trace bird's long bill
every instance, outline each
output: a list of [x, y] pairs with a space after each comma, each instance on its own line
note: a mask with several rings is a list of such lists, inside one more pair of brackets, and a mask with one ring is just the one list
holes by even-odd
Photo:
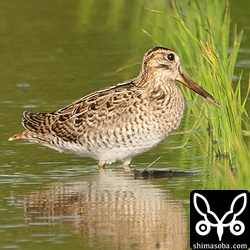
[[216, 99], [201, 87], [198, 85], [191, 79], [187, 76], [185, 75], [181, 72], [178, 72], [181, 74], [175, 79], [180, 82], [195, 92], [202, 96], [210, 102], [217, 106], [221, 105], [220, 104]]

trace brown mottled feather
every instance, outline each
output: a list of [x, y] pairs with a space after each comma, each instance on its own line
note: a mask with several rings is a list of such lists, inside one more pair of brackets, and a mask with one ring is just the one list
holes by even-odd
[[108, 121], [118, 114], [122, 115], [128, 105], [134, 106], [140, 100], [139, 97], [142, 93], [142, 89], [134, 85], [132, 81], [126, 84], [127, 93], [122, 94], [125, 86], [120, 84], [116, 86], [96, 92], [80, 99], [73, 103], [57, 111], [49, 113], [34, 113], [26, 112], [24, 113], [23, 124], [26, 129], [32, 132], [44, 134], [50, 133], [66, 141], [70, 141], [75, 142], [86, 130], [90, 130], [96, 127], [100, 128], [106, 121]]
[[177, 80], [204, 97], [209, 101], [218, 105], [218, 103], [212, 96], [186, 76], [182, 72], [178, 55], [167, 48], [157, 47], [149, 50], [144, 56], [140, 73], [136, 78], [124, 82], [93, 93], [82, 98], [57, 111], [49, 113], [36, 113], [24, 112], [23, 125], [26, 129], [25, 131], [13, 136], [8, 140], [24, 139], [29, 141], [38, 143], [61, 152], [67, 152], [76, 154], [82, 156], [88, 156], [98, 160], [100, 168], [107, 163], [111, 163], [119, 160], [123, 162], [126, 169], [133, 157], [150, 149], [156, 145], [170, 133], [174, 129], [178, 128], [184, 111], [184, 101], [183, 96], [174, 81]]

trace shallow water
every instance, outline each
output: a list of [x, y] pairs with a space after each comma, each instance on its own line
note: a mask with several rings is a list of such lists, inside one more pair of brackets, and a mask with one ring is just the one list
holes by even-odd
[[[0, 1], [0, 63], [1, 67], [0, 116], [1, 145], [0, 172], [0, 249], [7, 249], [133, 249], [188, 249], [189, 241], [188, 217], [189, 209], [189, 195], [192, 190], [224, 188], [223, 177], [227, 174], [226, 170], [218, 169], [209, 145], [203, 149], [206, 139], [201, 132], [171, 135], [153, 150], [133, 159], [132, 168], [142, 170], [156, 160], [151, 169], [186, 171], [192, 175], [155, 179], [134, 179], [134, 172], [124, 174], [119, 163], [109, 167], [112, 172], [99, 174], [95, 160], [58, 153], [40, 146], [23, 142], [7, 142], [9, 136], [22, 130], [21, 121], [23, 111], [48, 112], [58, 109], [83, 96], [101, 88], [137, 76], [142, 56], [148, 48], [156, 44], [141, 31], [146, 14], [145, 1], [53, 1], [36, 2], [29, 0], [22, 1]], [[247, 79], [249, 74], [249, 31], [246, 29], [238, 62], [238, 71], [245, 69], [243, 79]], [[240, 29], [248, 25], [247, 11], [248, 1], [242, 1], [241, 6], [232, 2], [232, 12], [234, 20], [239, 22]], [[187, 105], [185, 117], [178, 132], [190, 129], [193, 117]]]

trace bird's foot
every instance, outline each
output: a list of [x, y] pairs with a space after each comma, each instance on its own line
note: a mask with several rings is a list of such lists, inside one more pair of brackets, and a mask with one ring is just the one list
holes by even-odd
[[123, 165], [123, 170], [127, 172], [131, 172], [130, 163], [131, 162], [124, 162]]

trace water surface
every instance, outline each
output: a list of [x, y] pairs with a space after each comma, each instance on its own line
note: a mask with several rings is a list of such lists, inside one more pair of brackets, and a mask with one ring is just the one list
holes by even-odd
[[[199, 131], [188, 133], [171, 135], [156, 148], [134, 159], [132, 163], [132, 169], [143, 169], [160, 157], [151, 168], [187, 171], [193, 174], [189, 176], [143, 180], [134, 178], [134, 173], [123, 173], [119, 163], [109, 167], [114, 172], [99, 174], [95, 160], [58, 153], [43, 147], [25, 142], [7, 142], [10, 136], [22, 130], [21, 121], [23, 111], [28, 110], [34, 112], [50, 112], [62, 107], [79, 98], [96, 90], [136, 76], [139, 70], [142, 57], [149, 47], [157, 45], [151, 38], [142, 32], [142, 27], [146, 26], [147, 1], [48, 1], [36, 2], [29, 0], [21, 1], [0, 1], [0, 87], [0, 129], [1, 133], [0, 184], [0, 249], [7, 249], [122, 249], [188, 249], [188, 233], [189, 193], [195, 189], [223, 189], [228, 185], [223, 182], [223, 177], [228, 174], [227, 170], [218, 169], [209, 144], [204, 148], [205, 139]], [[247, 80], [249, 73], [249, 30], [246, 29], [238, 62], [238, 71], [245, 69], [243, 79]], [[241, 29], [248, 24], [248, 0], [240, 4], [232, 3], [233, 20], [238, 22]], [[185, 117], [178, 131], [189, 131], [193, 116], [187, 106]]]

